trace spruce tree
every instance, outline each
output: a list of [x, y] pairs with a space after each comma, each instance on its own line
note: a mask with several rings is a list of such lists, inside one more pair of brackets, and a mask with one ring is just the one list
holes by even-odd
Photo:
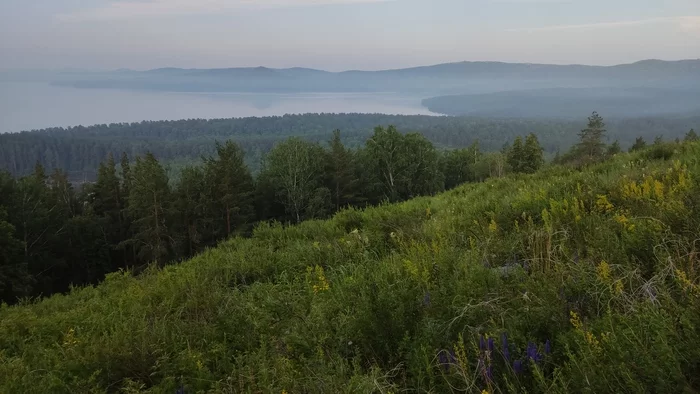
[[634, 144], [630, 147], [629, 152], [632, 152], [640, 150], [645, 148], [647, 144], [645, 140], [641, 137], [637, 137]]
[[544, 163], [544, 158], [543, 149], [540, 145], [536, 135], [531, 133], [525, 138], [525, 144], [523, 148], [523, 158], [521, 171], [527, 173], [533, 173], [540, 169]]
[[525, 153], [522, 138], [521, 136], [517, 136], [514, 141], [507, 154], [506, 162], [510, 167], [513, 172], [522, 172]]
[[158, 264], [164, 264], [170, 255], [172, 242], [168, 221], [171, 207], [171, 195], [167, 175], [164, 169], [151, 153], [147, 153], [144, 158], [137, 158], [133, 171], [132, 187], [130, 191], [128, 212], [134, 226], [134, 234], [131, 242], [134, 246], [139, 257], [145, 262], [154, 262]]
[[592, 162], [601, 159], [604, 153], [605, 145], [603, 141], [606, 133], [605, 124], [602, 118], [596, 111], [588, 118], [588, 126], [579, 133], [580, 141], [577, 146], [578, 151], [582, 159], [586, 162]]
[[240, 146], [228, 140], [225, 144], [216, 143], [217, 158], [212, 157], [205, 159], [205, 176], [208, 193], [210, 211], [215, 224], [214, 232], [217, 238], [230, 236], [233, 231], [249, 221], [254, 214], [252, 197], [255, 189], [252, 176], [244, 161], [244, 154]]
[[683, 141], [690, 142], [698, 141], [699, 138], [697, 134], [694, 129], [692, 129], [687, 133], [686, 134]]
[[334, 130], [332, 139], [329, 144], [329, 149], [327, 157], [327, 161], [329, 184], [329, 189], [331, 193], [331, 198], [336, 211], [355, 202], [356, 198], [356, 189], [358, 181], [355, 171], [355, 163], [352, 151], [348, 150], [342, 143], [339, 130]]
[[610, 156], [614, 156], [622, 152], [622, 150], [620, 144], [618, 140], [616, 140], [608, 147], [607, 151], [607, 155]]

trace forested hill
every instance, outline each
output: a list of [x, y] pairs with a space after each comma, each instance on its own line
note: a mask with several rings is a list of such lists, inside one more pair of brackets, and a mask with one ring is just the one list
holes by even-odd
[[146, 71], [123, 70], [114, 72], [66, 73], [55, 76], [56, 83], [83, 88], [109, 88], [171, 91], [220, 92], [383, 92], [387, 91], [422, 94], [429, 93], [479, 93], [538, 88], [567, 87], [573, 88], [602, 87], [700, 87], [700, 60], [667, 61], [646, 60], [634, 63], [611, 66], [558, 65], [490, 62], [461, 62], [392, 70], [331, 72], [302, 68], [275, 69], [266, 67], [244, 68], [198, 69], [165, 68]]
[[[113, 273], [101, 285], [73, 289], [70, 294], [0, 309], [0, 393], [187, 393], [210, 392], [319, 393], [428, 392], [504, 393], [508, 392], [685, 393], [700, 392], [700, 257], [697, 238], [700, 231], [700, 147], [695, 134], [684, 143], [662, 143], [630, 153], [603, 154], [601, 120], [593, 115], [576, 152], [580, 157], [577, 166], [549, 166], [533, 174], [515, 174], [463, 186], [440, 195], [364, 209], [346, 209], [327, 220], [313, 220], [287, 227], [272, 222], [259, 225], [249, 239], [234, 238], [179, 265], [151, 269], [137, 277], [128, 272]], [[145, 207], [138, 197], [147, 189], [132, 189], [133, 203]], [[148, 157], [134, 173], [152, 168]]]
[[[277, 142], [291, 136], [298, 136], [310, 141], [328, 141], [334, 129], [340, 129], [345, 143], [351, 147], [361, 146], [377, 125], [396, 125], [402, 132], [418, 132], [441, 148], [456, 148], [468, 146], [477, 140], [484, 151], [496, 151], [516, 136], [531, 133], [537, 134], [545, 151], [552, 154], [573, 144], [581, 127], [581, 121], [510, 119], [493, 119], [466, 117], [401, 116], [375, 114], [307, 114], [276, 117], [231, 119], [163, 121], [57, 128], [11, 134], [0, 134], [0, 167], [16, 175], [25, 175], [32, 172], [36, 163], [40, 163], [49, 171], [57, 167], [67, 172], [72, 179], [95, 179], [97, 166], [111, 153], [116, 158], [125, 152], [132, 157], [151, 152], [159, 159], [165, 161], [182, 160], [186, 161], [197, 160], [203, 155], [214, 154], [215, 148], [214, 141], [234, 140], [245, 150], [247, 163], [254, 169], [258, 169], [261, 157]], [[681, 137], [691, 128], [700, 129], [700, 116], [689, 118], [646, 118], [608, 121], [609, 141], [619, 140], [623, 147], [630, 146], [637, 136], [650, 141], [660, 135], [667, 139]]]

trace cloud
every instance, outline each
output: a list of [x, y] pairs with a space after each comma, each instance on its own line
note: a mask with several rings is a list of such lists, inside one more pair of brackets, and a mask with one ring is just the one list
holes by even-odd
[[122, 19], [126, 18], [194, 14], [207, 14], [239, 9], [244, 9], [322, 5], [369, 3], [385, 2], [395, 0], [139, 0], [112, 0], [109, 4], [103, 7], [95, 8], [57, 15], [58, 20], [69, 21]]
[[652, 24], [669, 23], [675, 24], [685, 31], [700, 31], [700, 16], [683, 16], [679, 17], [662, 17], [637, 20], [593, 23], [584, 24], [558, 25], [539, 27], [508, 29], [511, 32], [544, 32], [553, 31], [576, 30], [604, 29], [646, 25]]

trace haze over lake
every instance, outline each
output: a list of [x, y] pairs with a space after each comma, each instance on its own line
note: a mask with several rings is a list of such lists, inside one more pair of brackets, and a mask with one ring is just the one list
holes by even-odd
[[51, 127], [83, 125], [150, 120], [172, 120], [190, 118], [221, 118], [311, 113], [378, 113], [416, 115], [434, 114], [421, 105], [421, 97], [395, 93], [294, 93], [286, 94], [264, 93], [185, 93], [104, 89], [82, 89], [53, 85], [41, 82], [0, 82], [0, 133], [13, 132]]

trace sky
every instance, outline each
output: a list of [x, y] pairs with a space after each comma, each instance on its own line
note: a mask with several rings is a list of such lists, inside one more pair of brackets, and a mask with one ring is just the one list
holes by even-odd
[[669, 60], [700, 58], [700, 0], [0, 0], [0, 69], [148, 69], [162, 67], [207, 68], [256, 66], [279, 67], [308, 67], [335, 71], [351, 69], [374, 70], [461, 61], [496, 61], [538, 63], [611, 65], [651, 58]]

